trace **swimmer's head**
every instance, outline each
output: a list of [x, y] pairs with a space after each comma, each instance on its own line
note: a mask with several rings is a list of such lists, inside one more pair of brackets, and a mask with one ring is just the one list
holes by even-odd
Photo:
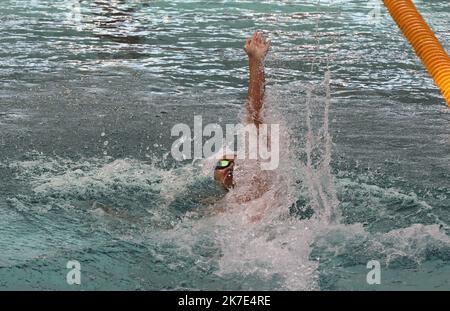
[[229, 189], [234, 187], [233, 176], [233, 171], [235, 159], [235, 155], [226, 155], [220, 159], [219, 160], [216, 165], [214, 172], [214, 179], [226, 189]]

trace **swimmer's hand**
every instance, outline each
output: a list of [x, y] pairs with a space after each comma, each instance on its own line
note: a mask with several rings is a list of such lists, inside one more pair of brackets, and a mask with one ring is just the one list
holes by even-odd
[[270, 46], [270, 40], [267, 40], [267, 38], [263, 36], [264, 35], [260, 32], [254, 32], [252, 38], [248, 38], [244, 47], [244, 49], [250, 59], [253, 59], [261, 61], [264, 59], [267, 53]]

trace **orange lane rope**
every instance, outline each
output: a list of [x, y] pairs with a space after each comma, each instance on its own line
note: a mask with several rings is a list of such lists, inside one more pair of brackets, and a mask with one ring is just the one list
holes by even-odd
[[383, 0], [390, 14], [412, 46], [437, 85], [440, 89], [450, 109], [450, 58], [431, 29], [420, 14], [411, 0]]

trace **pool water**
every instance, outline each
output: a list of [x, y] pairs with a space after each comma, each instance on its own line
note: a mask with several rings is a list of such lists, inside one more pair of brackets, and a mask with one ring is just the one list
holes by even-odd
[[[255, 1], [3, 0], [0, 9], [0, 84], [0, 288], [4, 290], [270, 290], [450, 290], [450, 114], [445, 112], [445, 101], [385, 9], [377, 1], [351, 0]], [[204, 123], [239, 123], [245, 101], [247, 82], [247, 59], [242, 49], [245, 39], [258, 29], [265, 32], [273, 42], [266, 60], [266, 112], [268, 121], [281, 123], [282, 155], [274, 188], [262, 199], [272, 207], [260, 222], [248, 223], [244, 213], [260, 203], [256, 201], [240, 205], [226, 199], [206, 206], [196, 195], [210, 194], [212, 170], [207, 160], [176, 162], [171, 156], [171, 128], [178, 123], [193, 124], [194, 115], [201, 115]], [[446, 0], [414, 1], [444, 46], [450, 52], [449, 7]], [[81, 285], [67, 284], [68, 262], [74, 260], [81, 264]], [[368, 263], [375, 260], [380, 263], [380, 284], [367, 283]], [[216, 213], [215, 208], [232, 208], [233, 212]]]

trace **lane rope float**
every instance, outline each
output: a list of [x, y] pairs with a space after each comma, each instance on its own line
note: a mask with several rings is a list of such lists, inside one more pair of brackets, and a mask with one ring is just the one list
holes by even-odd
[[450, 58], [431, 29], [420, 14], [414, 4], [411, 0], [383, 0], [384, 4], [404, 35], [408, 40], [418, 56], [442, 93], [450, 109]]

